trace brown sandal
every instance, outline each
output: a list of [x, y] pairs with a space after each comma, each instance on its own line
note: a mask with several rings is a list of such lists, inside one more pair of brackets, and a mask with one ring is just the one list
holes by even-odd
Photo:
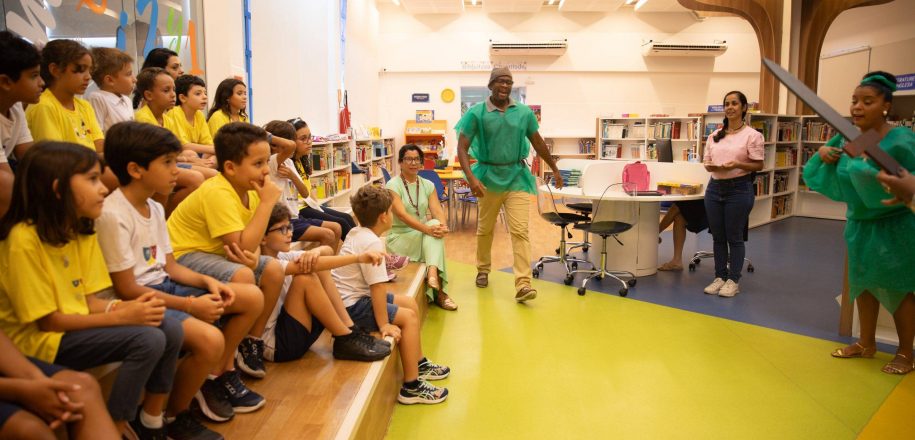
[[441, 308], [448, 311], [455, 311], [458, 307], [456, 303], [445, 293], [441, 291], [437, 291], [435, 298], [435, 303]]
[[657, 268], [657, 270], [662, 271], [682, 271], [684, 266], [680, 265], [676, 265], [670, 262], [667, 262]]
[[[836, 349], [831, 355], [837, 358], [873, 358], [876, 351], [876, 346], [869, 347], [865, 347], [856, 341], [854, 344], [841, 348]], [[849, 351], [849, 349], [855, 349], [856, 346], [860, 350], [853, 351]]]
[[[901, 375], [907, 374], [915, 369], [915, 363], [905, 355], [897, 353], [895, 358], [890, 362], [885, 365], [882, 369], [882, 371], [888, 374]], [[898, 361], [901, 357], [902, 362]]]
[[437, 290], [441, 288], [440, 279], [437, 273], [429, 272], [427, 276], [427, 283], [430, 288], [435, 289]]

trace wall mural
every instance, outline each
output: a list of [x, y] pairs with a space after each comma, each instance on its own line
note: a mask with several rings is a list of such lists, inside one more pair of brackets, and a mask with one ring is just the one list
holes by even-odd
[[166, 47], [178, 53], [186, 73], [200, 76], [204, 75], [205, 60], [202, 23], [203, 11], [202, 0], [0, 0], [1, 13], [0, 29], [6, 29], [42, 46], [50, 40], [67, 38], [79, 41], [89, 47], [115, 47], [126, 52], [135, 58], [138, 70], [146, 54], [156, 47]]

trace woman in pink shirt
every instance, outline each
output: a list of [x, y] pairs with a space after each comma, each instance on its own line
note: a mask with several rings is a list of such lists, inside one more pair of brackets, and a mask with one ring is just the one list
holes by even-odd
[[755, 172], [763, 169], [764, 141], [760, 133], [746, 124], [747, 98], [741, 91], [731, 91], [724, 97], [725, 118], [723, 127], [710, 135], [707, 141], [703, 159], [705, 167], [711, 174], [704, 199], [708, 222], [714, 245], [715, 280], [704, 289], [705, 293], [731, 298], [739, 292], [738, 285], [745, 257], [745, 233], [755, 198], [753, 183]]

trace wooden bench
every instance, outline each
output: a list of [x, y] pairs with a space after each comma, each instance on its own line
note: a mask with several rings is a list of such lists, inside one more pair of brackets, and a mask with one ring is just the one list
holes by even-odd
[[[402, 371], [397, 346], [393, 347], [392, 354], [383, 360], [371, 363], [335, 360], [332, 355], [332, 339], [326, 331], [301, 360], [284, 363], [266, 363], [267, 375], [263, 380], [245, 379], [247, 385], [268, 399], [265, 407], [253, 413], [236, 415], [231, 421], [221, 424], [207, 423], [209, 428], [221, 433], [228, 439], [242, 439], [261, 438], [269, 439], [292, 438], [381, 439], [385, 434], [391, 418], [402, 379]], [[414, 296], [419, 304], [421, 319], [425, 317], [427, 306], [424, 294], [425, 264], [411, 263], [397, 273], [397, 279], [388, 285], [388, 290], [396, 294]]]

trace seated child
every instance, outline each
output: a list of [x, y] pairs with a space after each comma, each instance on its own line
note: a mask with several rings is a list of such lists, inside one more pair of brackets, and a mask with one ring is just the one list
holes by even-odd
[[[296, 150], [296, 143], [282, 144], [275, 147], [275, 154], [270, 155], [269, 164], [271, 178], [284, 190], [280, 201], [291, 213], [299, 213], [299, 196], [308, 197], [309, 193], [305, 183], [299, 176], [291, 159]], [[321, 245], [330, 247], [335, 254], [339, 249], [342, 231], [339, 223], [297, 215], [292, 220], [294, 241], [306, 241], [317, 242]], [[275, 136], [287, 139], [295, 136], [295, 131], [290, 123], [283, 121], [272, 121], [265, 126], [265, 130]]]
[[56, 440], [53, 430], [63, 425], [67, 428], [69, 438], [77, 440], [99, 439], [116, 440], [120, 437], [106, 409], [99, 385], [91, 375], [74, 371], [23, 356], [4, 333], [0, 331], [0, 379], [0, 438], [26, 438], [40, 440]]
[[[83, 370], [114, 362], [120, 362], [108, 402], [108, 411], [120, 430], [140, 439], [161, 439], [167, 434], [162, 415], [168, 394], [171, 390], [183, 334], [180, 323], [165, 315], [165, 302], [148, 292], [131, 301], [104, 301], [94, 295], [112, 286], [94, 230], [94, 222], [101, 214], [107, 190], [100, 180], [103, 168], [95, 151], [67, 142], [39, 142], [27, 151], [20, 163], [10, 210], [0, 221], [0, 326], [24, 355], [77, 370]], [[136, 408], [145, 388], [142, 407]]]
[[92, 71], [92, 79], [100, 89], [88, 95], [87, 99], [94, 109], [98, 121], [103, 132], [107, 132], [110, 127], [119, 122], [134, 120], [134, 113], [131, 101], [129, 96], [133, 93], [136, 83], [136, 77], [133, 71], [133, 58], [124, 52], [114, 48], [98, 47], [92, 49], [93, 66]]
[[[106, 140], [107, 160], [122, 186], [106, 199], [102, 214], [97, 223], [100, 244], [117, 295], [124, 299], [133, 299], [152, 289], [170, 310], [166, 313], [182, 322], [185, 336], [183, 349], [190, 353], [182, 359], [166, 412], [168, 417], [177, 416], [176, 421], [169, 424], [169, 435], [178, 439], [178, 432], [200, 436], [204, 433], [215, 435], [193, 418], [188, 410], [189, 404], [196, 394], [204, 415], [218, 423], [234, 417], [234, 411], [224, 392], [211, 392], [210, 387], [198, 393], [209, 372], [220, 379], [215, 380], [226, 388], [237, 346], [260, 313], [262, 296], [256, 286], [245, 284], [226, 285], [208, 276], [199, 274], [177, 263], [173, 256], [162, 206], [150, 198], [155, 194], [169, 194], [174, 187], [178, 171], [176, 157], [181, 152], [181, 144], [173, 134], [164, 128], [132, 121], [117, 124], [109, 130]], [[222, 318], [221, 331], [211, 324]]]
[[[264, 235], [271, 211], [282, 191], [269, 178], [268, 160], [270, 155], [266, 132], [259, 127], [246, 123], [228, 123], [218, 132], [214, 139], [219, 174], [206, 182], [179, 205], [167, 222], [175, 257], [182, 265], [223, 282], [257, 284], [263, 292], [263, 309], [239, 347], [236, 359], [238, 367], [247, 374], [259, 378], [266, 375], [263, 363], [263, 335], [267, 321], [274, 308], [280, 293], [284, 279], [283, 267], [271, 257], [259, 256], [253, 271], [240, 262], [245, 258], [243, 251], [257, 252]], [[243, 387], [237, 391], [248, 391]]]
[[177, 130], [175, 134], [186, 148], [190, 147], [194, 151], [208, 157], [214, 155], [213, 139], [208, 127], [204, 113], [207, 103], [207, 97], [206, 84], [202, 78], [192, 75], [181, 75], [175, 81], [175, 90], [176, 98], [175, 105], [169, 112], [177, 126]]
[[[404, 381], [397, 398], [398, 402], [405, 404], [433, 404], [443, 402], [447, 397], [449, 390], [431, 385], [427, 380], [440, 380], [451, 374], [448, 367], [435, 364], [423, 356], [420, 339], [420, 324], [415, 300], [409, 297], [387, 293], [385, 287], [388, 277], [384, 266], [367, 264], [353, 264], [332, 270], [333, 278], [349, 314], [356, 325], [368, 331], [380, 331], [383, 337], [392, 336], [398, 343], [404, 375]], [[392, 196], [388, 190], [370, 185], [360, 188], [350, 200], [354, 212], [361, 226], [351, 230], [340, 251], [341, 256], [362, 254], [367, 251], [384, 252], [384, 243], [379, 236], [391, 228], [393, 219], [391, 210]]]
[[37, 48], [25, 40], [3, 30], [0, 35], [0, 83], [6, 84], [0, 91], [0, 143], [2, 147], [0, 151], [0, 218], [7, 212], [11, 198], [14, 176], [11, 162], [16, 158], [21, 157], [32, 144], [32, 137], [26, 121], [23, 104], [34, 104], [38, 102], [44, 82], [40, 76], [40, 66], [41, 56]]
[[273, 207], [261, 248], [261, 254], [277, 259], [284, 268], [286, 274], [282, 291], [268, 322], [263, 338], [265, 342], [265, 359], [276, 362], [284, 362], [301, 358], [318, 338], [325, 327], [334, 335], [333, 353], [335, 358], [344, 360], [373, 361], [379, 360], [390, 354], [390, 345], [385, 341], [374, 338], [354, 325], [331, 278], [329, 269], [345, 265], [358, 263], [378, 265], [383, 261], [383, 253], [370, 251], [358, 255], [334, 256], [331, 247], [324, 246], [308, 251], [290, 251], [293, 228], [290, 222], [291, 213], [282, 202]]

